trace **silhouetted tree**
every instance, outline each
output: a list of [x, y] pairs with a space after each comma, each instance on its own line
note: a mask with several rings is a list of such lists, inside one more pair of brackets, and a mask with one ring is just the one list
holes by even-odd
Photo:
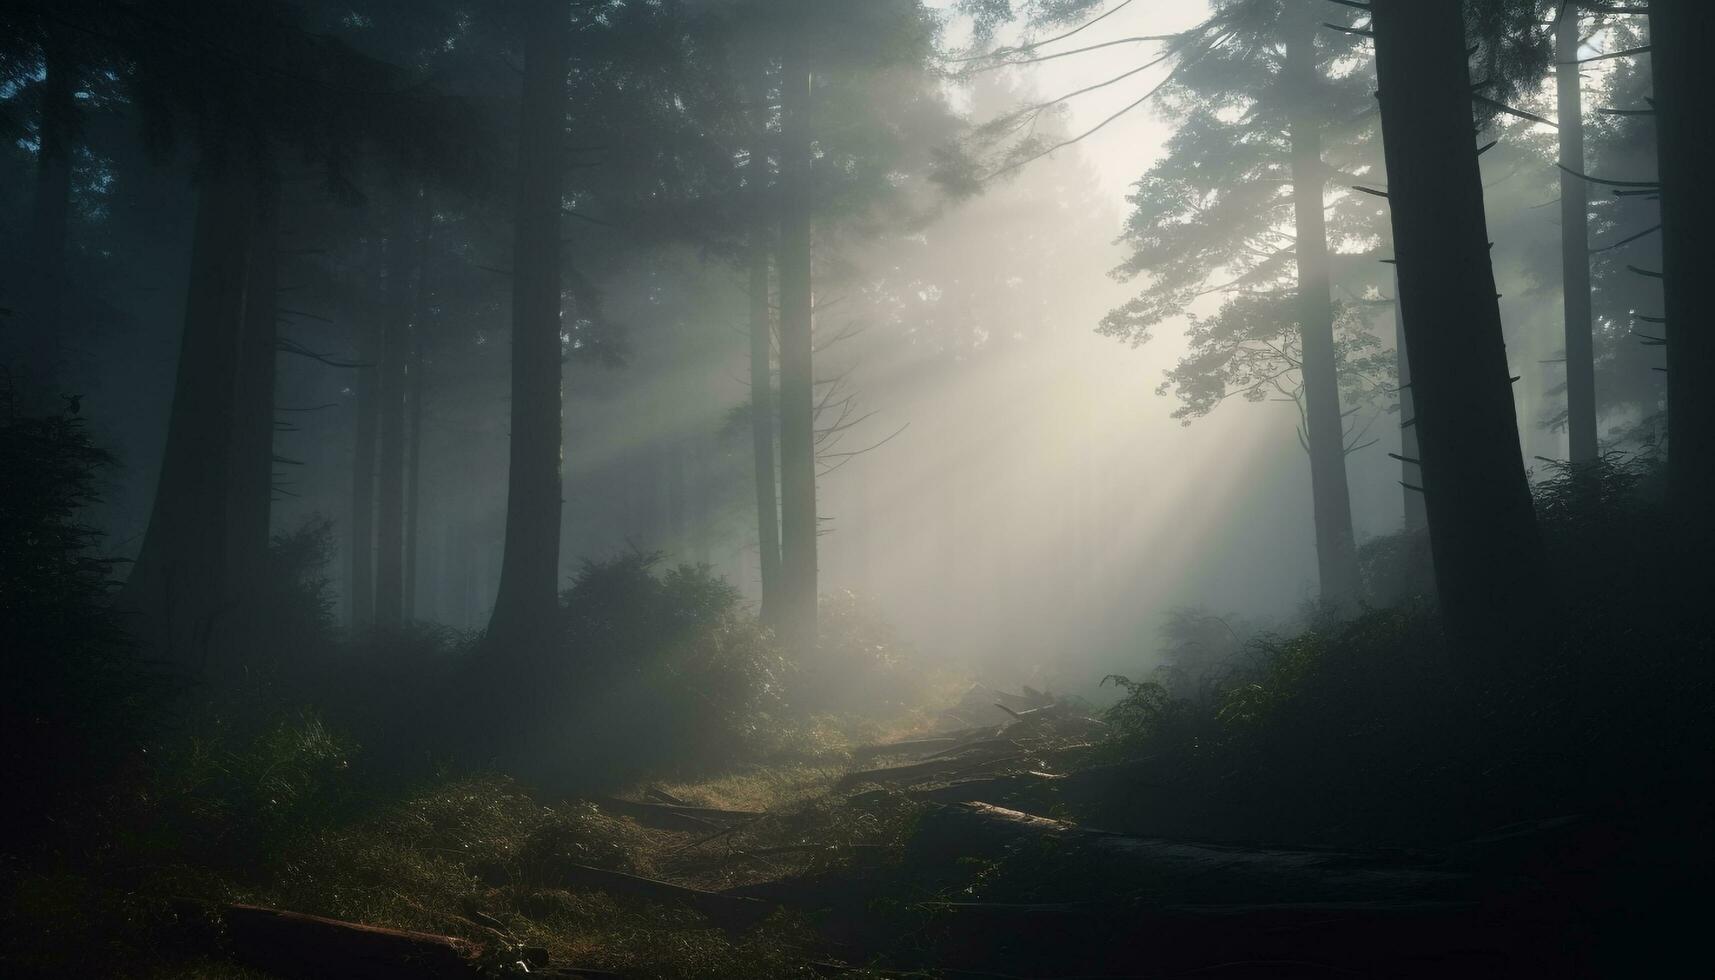
[[512, 649], [544, 640], [558, 607], [561, 510], [561, 218], [567, 122], [566, 75], [570, 10], [561, 0], [532, 0], [523, 19], [524, 83], [520, 112], [513, 260], [511, 444], [504, 553], [499, 589], [487, 637], [492, 649], [518, 656]]
[[[1170, 374], [1162, 390], [1177, 389], [1186, 406], [1175, 414], [1183, 418], [1204, 414], [1230, 395], [1290, 398], [1301, 412], [1299, 435], [1309, 457], [1319, 574], [1323, 599], [1338, 602], [1356, 597], [1359, 585], [1345, 458], [1359, 440], [1349, 439], [1342, 399], [1367, 403], [1386, 393], [1385, 367], [1358, 307], [1334, 303], [1329, 221], [1334, 239], [1361, 244], [1374, 233], [1374, 206], [1349, 191], [1328, 202], [1330, 176], [1352, 182], [1370, 163], [1372, 125], [1367, 118], [1368, 72], [1351, 64], [1367, 56], [1354, 36], [1321, 27], [1333, 13], [1322, 0], [1227, 0], [1216, 5], [1208, 21], [1170, 44], [1181, 58], [1158, 97], [1181, 122], [1165, 156], [1136, 187], [1126, 237], [1134, 252], [1118, 275], [1148, 278], [1147, 292], [1104, 319], [1103, 332], [1141, 343], [1164, 317], [1184, 314], [1197, 299], [1213, 291], [1233, 296], [1218, 316], [1193, 322], [1191, 354]], [[1370, 275], [1349, 258], [1340, 270], [1348, 280]], [[1324, 160], [1324, 134], [1334, 144], [1335, 163]]]
[[1439, 600], [1458, 656], [1468, 659], [1486, 652], [1499, 653], [1497, 629], [1529, 615], [1540, 571], [1541, 547], [1522, 458], [1484, 212], [1483, 187], [1473, 133], [1472, 84], [1461, 4], [1412, 0], [1373, 0], [1371, 5], [1390, 203], [1415, 415], [1402, 423], [1416, 427]]
[[1707, 304], [1697, 284], [1710, 267], [1709, 229], [1715, 228], [1715, 186], [1705, 171], [1710, 147], [1706, 100], [1715, 87], [1715, 8], [1695, 0], [1652, 0], [1648, 5], [1662, 214], [1662, 273], [1665, 298], [1668, 425], [1668, 489], [1683, 517], [1707, 527], [1712, 513], [1705, 503], [1715, 479], [1715, 332], [1710, 331]]

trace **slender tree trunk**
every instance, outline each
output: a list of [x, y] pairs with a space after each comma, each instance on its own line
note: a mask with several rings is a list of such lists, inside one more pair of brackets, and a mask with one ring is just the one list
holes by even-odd
[[802, 41], [792, 42], [783, 70], [782, 197], [780, 261], [782, 315], [780, 333], [780, 422], [782, 550], [779, 627], [783, 640], [795, 651], [808, 652], [817, 638], [817, 531], [814, 417], [811, 157], [811, 107], [813, 78]]
[[1325, 213], [1325, 167], [1322, 157], [1313, 32], [1319, 19], [1291, 15], [1291, 33], [1287, 47], [1286, 83], [1296, 112], [1290, 126], [1292, 179], [1294, 186], [1299, 319], [1301, 335], [1305, 441], [1310, 464], [1320, 590], [1323, 601], [1340, 605], [1355, 600], [1360, 589], [1345, 458], [1344, 423], [1341, 409]]
[[425, 384], [422, 328], [420, 322], [415, 333], [409, 379], [410, 399], [410, 440], [407, 485], [403, 614], [407, 622], [417, 620], [418, 578], [420, 555], [420, 528], [424, 398]]
[[1715, 90], [1715, 7], [1704, 0], [1652, 0], [1649, 8], [1661, 195], [1663, 283], [1665, 297], [1668, 424], [1668, 477], [1670, 497], [1681, 516], [1707, 530], [1714, 514], [1706, 504], [1715, 480], [1715, 338], [1701, 282], [1715, 262], [1709, 242], [1710, 229], [1715, 227], [1715, 185], [1706, 169], [1715, 145], [1707, 118], [1709, 94]]
[[380, 321], [385, 307], [375, 299], [383, 287], [383, 252], [378, 235], [371, 247], [372, 270], [370, 300], [364, 307], [357, 342], [359, 366], [356, 370], [356, 387], [351, 515], [351, 556], [350, 595], [352, 630], [362, 633], [375, 625], [374, 563], [375, 559], [375, 478], [377, 447], [377, 422], [380, 339]]
[[1455, 658], [1472, 666], [1517, 635], [1516, 626], [1535, 613], [1541, 566], [1541, 545], [1524, 467], [1487, 234], [1482, 182], [1472, 130], [1471, 88], [1461, 4], [1449, 1], [1373, 0], [1372, 11], [1389, 194], [1428, 517], [1438, 593]]
[[278, 250], [280, 186], [276, 176], [267, 173], [259, 181], [260, 195], [255, 207], [242, 331], [239, 341], [232, 425], [232, 466], [227, 507], [227, 575], [229, 586], [244, 604], [238, 611], [246, 619], [258, 610], [246, 608], [262, 583], [270, 541], [270, 523], [274, 473], [274, 402], [277, 337]]
[[676, 563], [686, 560], [687, 542], [687, 470], [689, 447], [685, 440], [673, 440], [666, 446], [664, 462], [666, 471], [667, 495], [667, 508], [666, 549]]
[[403, 622], [404, 561], [404, 496], [406, 445], [405, 393], [410, 352], [410, 319], [413, 295], [413, 261], [418, 249], [412, 209], [405, 204], [402, 192], [395, 204], [392, 235], [387, 247], [387, 283], [378, 382], [380, 434], [376, 543], [375, 624], [383, 630], [399, 629]]
[[27, 374], [26, 404], [43, 414], [60, 410], [54, 400], [60, 373], [59, 352], [71, 194], [72, 153], [77, 124], [75, 62], [63, 30], [51, 25], [44, 45], [45, 71], [40, 88], [42, 101], [39, 129], [35, 194], [30, 219], [28, 262], [33, 266], [23, 286], [27, 305], [25, 367]]
[[776, 494], [775, 441], [775, 404], [771, 357], [774, 336], [770, 298], [770, 258], [767, 232], [759, 227], [752, 230], [749, 249], [750, 359], [751, 421], [755, 488], [757, 505], [761, 592], [760, 618], [765, 623], [774, 624], [778, 613], [781, 567], [779, 513]]
[[1585, 167], [1581, 74], [1577, 62], [1580, 43], [1578, 6], [1569, 3], [1561, 10], [1557, 25], [1556, 40], [1564, 314], [1567, 390], [1569, 460], [1575, 464], [1589, 464], [1598, 458], [1598, 445], [1588, 228], [1588, 187], [1582, 176]]
[[1416, 411], [1413, 398], [1409, 357], [1402, 310], [1403, 304], [1399, 298], [1399, 281], [1396, 273], [1394, 312], [1396, 335], [1396, 359], [1399, 390], [1401, 431], [1401, 481], [1402, 486], [1404, 526], [1407, 531], [1415, 531], [1427, 527], [1427, 514], [1422, 489], [1420, 465], [1414, 461], [1420, 459], [1420, 448], [1414, 421]]
[[148, 528], [125, 589], [124, 603], [139, 614], [136, 633], [152, 654], [194, 675], [208, 668], [213, 634], [229, 611], [226, 541], [235, 384], [256, 198], [254, 181], [234, 160], [221, 170], [207, 177], [199, 191], [186, 310], [167, 438]]
[[691, 561], [700, 566], [712, 566], [712, 554], [711, 525], [713, 508], [711, 498], [712, 476], [709, 465], [709, 454], [701, 440], [690, 442], [689, 449], [690, 478], [688, 482], [689, 498], [691, 502], [689, 516], [689, 544]]
[[406, 477], [406, 523], [404, 531], [404, 565], [403, 618], [407, 623], [418, 619], [420, 547], [420, 521], [424, 402], [426, 385], [424, 349], [426, 339], [427, 297], [430, 289], [428, 263], [430, 236], [432, 232], [432, 212], [427, 187], [419, 189], [415, 265], [416, 273], [412, 304], [411, 355], [408, 378], [409, 422], [409, 459]]
[[489, 628], [489, 643], [499, 650], [540, 640], [552, 623], [557, 609], [561, 526], [561, 284], [560, 251], [562, 157], [566, 124], [567, 9], [563, 3], [539, 0], [531, 5], [531, 25], [526, 39], [514, 252], [511, 420], [508, 504], [499, 590]]

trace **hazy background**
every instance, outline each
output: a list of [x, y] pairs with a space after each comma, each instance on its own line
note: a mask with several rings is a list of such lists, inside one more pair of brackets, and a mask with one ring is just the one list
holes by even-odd
[[[840, 373], [864, 422], [846, 433], [844, 465], [821, 480], [823, 588], [862, 595], [921, 649], [1007, 684], [1023, 680], [1086, 692], [1108, 671], [1138, 672], [1151, 664], [1161, 614], [1185, 603], [1268, 621], [1291, 616], [1316, 588], [1309, 477], [1291, 404], [1233, 401], [1188, 428], [1168, 416], [1175, 404], [1154, 389], [1186, 347], [1171, 322], [1138, 350], [1095, 333], [1096, 322], [1134, 290], [1111, 279], [1128, 188], [1156, 158], [1173, 125], [1145, 106], [973, 200], [945, 207], [926, 227], [872, 241], [822, 242], [821, 335], [853, 334], [819, 355], [820, 377]], [[668, 250], [605, 272], [601, 282], [612, 317], [630, 331], [628, 366], [569, 365], [566, 372], [565, 567], [633, 545], [712, 565], [754, 595], [757, 577], [748, 438], [733, 413], [747, 398], [743, 275], [690, 250]], [[418, 615], [473, 629], [484, 624], [499, 572], [506, 452], [506, 336], [481, 330], [429, 355]], [[155, 194], [114, 197], [154, 234], [121, 264], [127, 280], [113, 288], [130, 313], [86, 365], [88, 415], [127, 466], [109, 491], [109, 521], [120, 551], [135, 547], [145, 523], [169, 407], [182, 295], [159, 284], [183, 282], [191, 209], [183, 175], [162, 172]], [[1527, 458], [1564, 456], [1564, 436], [1536, 423], [1555, 408], [1560, 343], [1557, 232], [1550, 168], [1492, 173], [1489, 199]], [[277, 531], [321, 514], [340, 524], [349, 505], [351, 380], [347, 373], [288, 358], [282, 362], [281, 405], [300, 408], [278, 451], [294, 460], [292, 494], [276, 504]], [[1130, 68], [1155, 48], [1139, 43], [1014, 71], [953, 93], [954, 104], [981, 119], [1020, 99], [1072, 91]], [[1360, 540], [1400, 526], [1397, 416], [1375, 425], [1379, 442], [1348, 459], [1354, 516]], [[1137, 3], [1085, 35], [1090, 40], [1182, 30], [1205, 15], [1202, 3]], [[1096, 125], [1160, 80], [1154, 70], [1071, 102], [1054, 124], [1074, 134]], [[291, 336], [321, 350], [350, 355], [346, 310], [289, 312]], [[447, 311], [447, 315], [505, 324], [503, 306]], [[1377, 332], [1392, 346], [1391, 310], [1377, 309]], [[671, 270], [676, 291], [664, 296], [653, 285]], [[329, 569], [339, 585], [349, 564], [342, 553]]]

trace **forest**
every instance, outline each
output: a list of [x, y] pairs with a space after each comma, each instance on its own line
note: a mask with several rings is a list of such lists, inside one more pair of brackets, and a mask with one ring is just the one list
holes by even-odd
[[1692, 286], [1715, 238], [1715, 5], [1699, 0], [0, 0], [0, 973], [21, 978], [979, 978], [1666, 977], [1715, 975], [1704, 927], [1715, 908], [1715, 324]]

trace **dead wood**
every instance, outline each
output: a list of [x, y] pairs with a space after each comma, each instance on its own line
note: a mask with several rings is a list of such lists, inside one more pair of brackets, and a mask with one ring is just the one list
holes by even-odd
[[424, 980], [476, 977], [485, 945], [456, 937], [398, 930], [242, 904], [227, 906], [220, 914], [230, 952], [242, 963], [280, 975], [297, 977], [354, 976]]
[[1465, 897], [1471, 876], [1461, 872], [1407, 860], [1394, 853], [1367, 853], [1325, 849], [1227, 845], [1111, 834], [983, 803], [954, 803], [926, 816], [912, 845], [918, 861], [974, 856], [998, 857], [1051, 842], [1056, 852], [1075, 866], [1099, 868], [1102, 874], [1138, 885], [1135, 897], [1176, 904], [1271, 905], [1326, 902], [1361, 903], [1440, 900]]
[[[835, 786], [840, 789], [846, 789], [866, 783], [891, 784], [911, 784], [938, 777], [944, 777], [965, 771], [977, 764], [970, 756], [961, 755], [902, 766], [852, 772], [842, 777]], [[982, 766], [1013, 761], [1024, 762], [1023, 756], [1014, 755], [984, 760]]]
[[912, 754], [951, 747], [956, 748], [962, 741], [956, 736], [948, 735], [860, 746], [853, 749], [851, 755], [854, 760], [865, 760], [895, 754]]
[[596, 797], [593, 802], [616, 813], [632, 818], [641, 824], [661, 829], [697, 832], [718, 831], [756, 819], [763, 814], [759, 811], [739, 811], [708, 807], [661, 803], [650, 803], [610, 797]]
[[657, 879], [580, 865], [565, 865], [557, 869], [558, 883], [566, 887], [594, 889], [613, 895], [694, 910], [723, 928], [740, 929], [753, 925], [771, 913], [773, 905], [759, 899], [725, 894], [676, 884]]

